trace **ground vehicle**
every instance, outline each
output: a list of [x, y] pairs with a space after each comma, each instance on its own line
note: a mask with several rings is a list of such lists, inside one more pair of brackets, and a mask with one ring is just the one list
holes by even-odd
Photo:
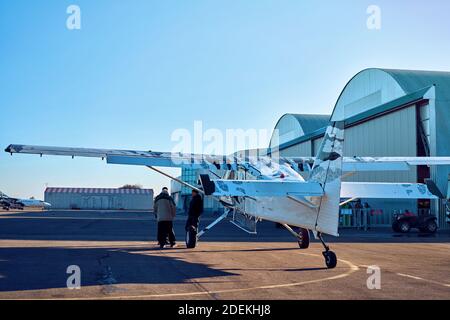
[[410, 212], [407, 212], [396, 216], [394, 221], [392, 225], [392, 229], [396, 232], [404, 233], [408, 233], [411, 228], [417, 228], [422, 232], [431, 234], [436, 232], [438, 228], [437, 222], [437, 218], [435, 216], [428, 214], [416, 215]]

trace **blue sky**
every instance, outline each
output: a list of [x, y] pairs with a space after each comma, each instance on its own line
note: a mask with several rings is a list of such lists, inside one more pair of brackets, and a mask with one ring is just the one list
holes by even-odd
[[[65, 146], [165, 150], [172, 150], [171, 132], [179, 128], [193, 129], [194, 120], [202, 120], [205, 128], [231, 129], [240, 128], [272, 129], [279, 117], [285, 113], [330, 113], [339, 94], [349, 79], [360, 70], [369, 67], [440, 70], [450, 70], [450, 2], [445, 0], [415, 1], [400, 0], [394, 1], [284, 1], [248, 0], [232, 1], [132, 0], [14, 1], [0, 0], [0, 149], [12, 143]], [[0, 152], [0, 190], [14, 196], [43, 198], [44, 186], [117, 187], [127, 183], [138, 183], [158, 190], [169, 181], [141, 167], [112, 166], [95, 159], [77, 159], [20, 155], [11, 156]], [[378, 31], [366, 29], [367, 7], [373, 3], [381, 8], [382, 26]], [[66, 29], [67, 8], [71, 3], [81, 7], [81, 30]]]

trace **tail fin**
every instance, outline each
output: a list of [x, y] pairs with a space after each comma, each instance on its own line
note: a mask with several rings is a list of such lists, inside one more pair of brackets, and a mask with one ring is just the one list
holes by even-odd
[[344, 136], [344, 121], [333, 122], [327, 129], [317, 155], [308, 181], [320, 183], [324, 191], [324, 196], [316, 198], [316, 202], [318, 210], [315, 228], [316, 231], [338, 236], [338, 230], [339, 210], [342, 168], [342, 163]]

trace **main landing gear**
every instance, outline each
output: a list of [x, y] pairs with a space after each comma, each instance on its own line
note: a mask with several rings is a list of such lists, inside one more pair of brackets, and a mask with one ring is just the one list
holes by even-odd
[[298, 238], [298, 244], [301, 249], [306, 249], [309, 247], [310, 239], [309, 235], [309, 231], [310, 230], [299, 227], [297, 230]]
[[309, 247], [310, 239], [309, 235], [309, 231], [310, 230], [299, 227], [295, 228], [295, 230], [287, 224], [282, 224], [293, 236], [297, 238], [298, 246], [299, 244], [300, 249], [306, 249]]
[[229, 210], [225, 210], [225, 212], [210, 224], [207, 226], [202, 230], [198, 232], [198, 226], [190, 225], [186, 231], [186, 247], [189, 248], [195, 248], [197, 244], [198, 239], [217, 224], [223, 220], [227, 217], [230, 211]]
[[324, 253], [323, 251], [322, 253], [325, 259], [325, 263], [328, 269], [332, 269], [336, 267], [337, 263], [337, 259], [336, 255], [333, 251], [329, 250], [329, 248], [325, 243], [322, 237], [322, 234], [320, 233], [317, 234], [318, 237], [325, 249]]

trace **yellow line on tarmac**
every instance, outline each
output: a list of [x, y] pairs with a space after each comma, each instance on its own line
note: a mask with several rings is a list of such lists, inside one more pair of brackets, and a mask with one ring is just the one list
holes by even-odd
[[[359, 267], [351, 262], [346, 260], [339, 259], [337, 260], [347, 265], [350, 268], [347, 272], [337, 275], [320, 279], [311, 280], [299, 282], [282, 284], [278, 284], [261, 286], [247, 288], [227, 289], [223, 290], [203, 291], [179, 293], [137, 295], [115, 296], [103, 297], [77, 298], [64, 298], [61, 300], [97, 300], [104, 299], [108, 300], [113, 299], [133, 299], [156, 298], [165, 298], [189, 296], [195, 296], [206, 295], [241, 292], [257, 290], [265, 290], [292, 287], [321, 282], [335, 280], [347, 277], [353, 273], [359, 270]], [[311, 256], [322, 257], [317, 254], [302, 253], [300, 254]], [[54, 300], [53, 298], [48, 300]]]
[[423, 281], [439, 285], [446, 287], [450, 287], [450, 284], [442, 283], [437, 281], [426, 279], [416, 276], [400, 273], [395, 273], [399, 276], [400, 276], [413, 279], [416, 280]]

